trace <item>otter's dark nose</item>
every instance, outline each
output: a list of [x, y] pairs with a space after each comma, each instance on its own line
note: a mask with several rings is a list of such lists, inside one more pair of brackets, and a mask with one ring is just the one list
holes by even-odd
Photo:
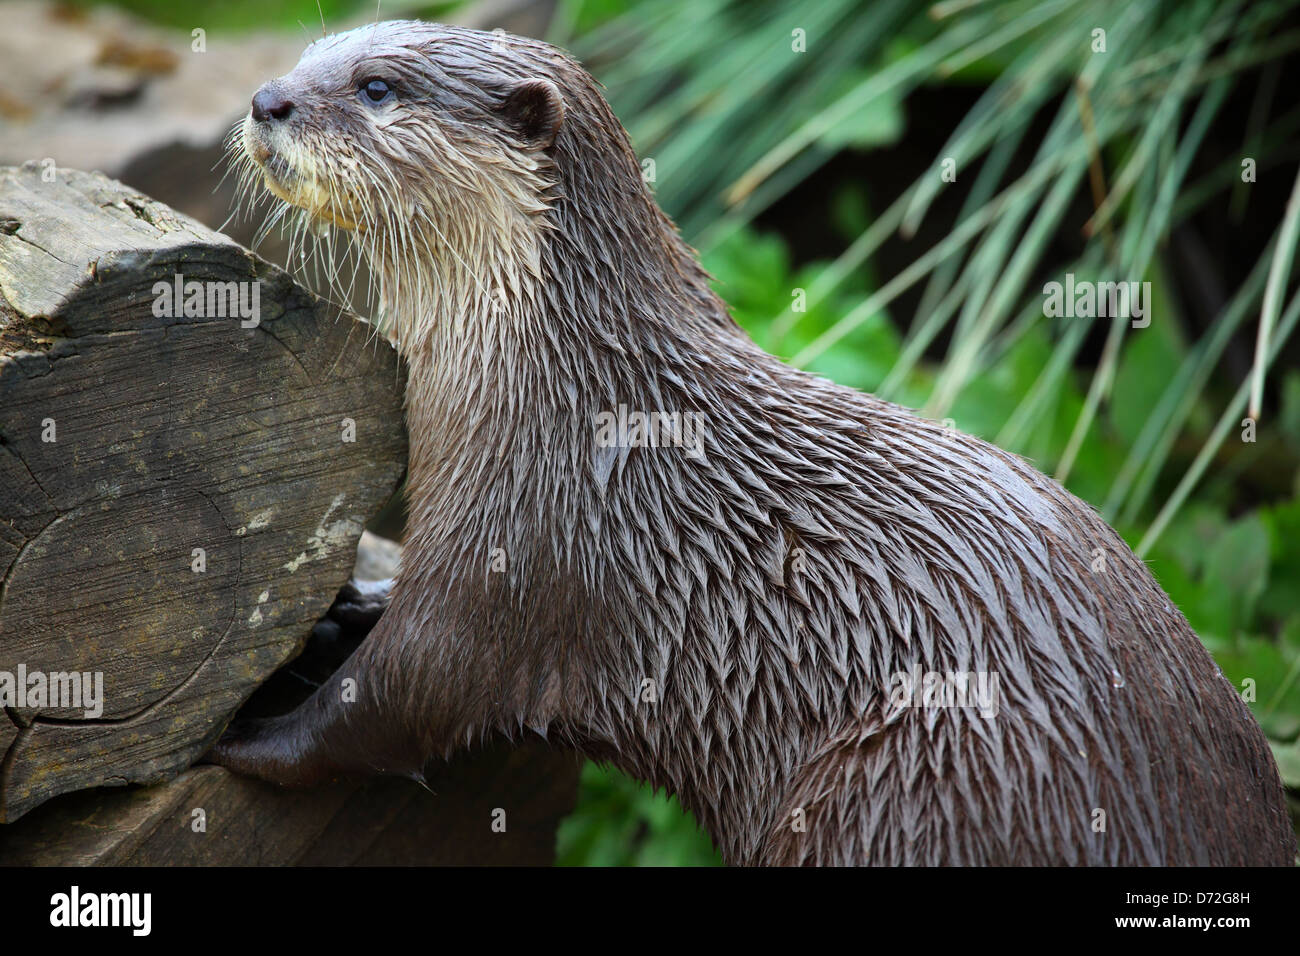
[[284, 95], [273, 82], [262, 86], [252, 98], [252, 117], [259, 122], [267, 122], [271, 120], [283, 120], [289, 116], [294, 107], [293, 102]]

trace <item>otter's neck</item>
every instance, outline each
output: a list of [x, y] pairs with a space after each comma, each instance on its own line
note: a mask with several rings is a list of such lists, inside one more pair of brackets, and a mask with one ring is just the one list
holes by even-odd
[[[698, 664], [675, 650], [694, 642], [691, 631], [717, 622], [690, 620], [684, 611], [704, 600], [678, 555], [686, 537], [700, 537], [702, 508], [718, 517], [730, 508], [710, 501], [731, 479], [720, 476], [736, 443], [719, 412], [735, 403], [737, 385], [773, 363], [736, 328], [690, 251], [636, 177], [617, 211], [581, 208], [565, 192], [552, 208], [540, 255], [540, 270], [502, 296], [502, 284], [450, 272], [440, 288], [457, 290], [457, 297], [432, 298], [409, 325], [420, 332], [401, 343], [410, 371], [406, 402], [410, 444], [408, 552], [416, 549], [422, 578], [408, 587], [462, 596], [476, 631], [464, 639], [482, 641], [485, 627], [537, 672], [529, 688], [496, 671], [461, 674], [465, 686], [488, 687], [478, 730], [540, 727], [679, 794], [735, 857], [750, 851], [738, 835], [719, 832], [725, 821], [753, 821], [758, 805], [783, 785], [782, 768], [739, 742], [682, 738], [711, 724], [712, 691], [690, 679]], [[603, 415], [622, 421], [636, 413], [673, 420], [686, 440], [654, 447], [616, 431], [613, 444], [598, 435]], [[697, 761], [679, 759], [686, 750], [708, 755]], [[719, 793], [722, 768], [731, 783]], [[555, 689], [538, 697], [537, 684]]]

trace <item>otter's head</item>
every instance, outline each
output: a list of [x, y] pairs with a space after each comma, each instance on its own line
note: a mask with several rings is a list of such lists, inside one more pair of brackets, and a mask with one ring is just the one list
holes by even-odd
[[539, 41], [419, 22], [394, 20], [323, 38], [308, 47], [295, 69], [259, 89], [231, 147], [247, 178], [305, 214], [304, 221], [319, 232], [338, 227], [354, 234], [379, 279], [384, 300], [399, 311], [426, 307], [431, 296], [442, 305], [470, 306], [469, 297], [518, 299], [540, 273], [549, 210], [559, 194], [555, 156], [556, 140], [566, 122], [566, 99], [589, 102], [595, 83], [564, 53]]

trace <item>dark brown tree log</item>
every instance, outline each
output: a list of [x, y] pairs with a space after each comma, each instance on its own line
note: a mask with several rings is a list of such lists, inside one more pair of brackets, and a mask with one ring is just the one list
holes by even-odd
[[[351, 570], [362, 525], [389, 498], [403, 471], [402, 377], [394, 352], [363, 324], [298, 288], [289, 277], [218, 233], [102, 176], [30, 166], [0, 169], [0, 692], [11, 688], [0, 723], [0, 820], [11, 821], [58, 793], [105, 785], [161, 782], [181, 772], [208, 747], [243, 700], [298, 649]], [[102, 678], [102, 699], [92, 702], [35, 693], [32, 674], [69, 691], [80, 674], [87, 692]], [[199, 315], [167, 314], [177, 276], [201, 286]], [[219, 300], [233, 289], [258, 306], [256, 325]]]
[[460, 758], [431, 772], [426, 790], [411, 781], [389, 778], [363, 782], [344, 781], [307, 791], [285, 790], [210, 766], [196, 767], [159, 786], [66, 794], [36, 809], [8, 833], [0, 831], [0, 865], [547, 865], [554, 859], [556, 826], [572, 808], [576, 790], [575, 760], [536, 745], [522, 748], [497, 747]]

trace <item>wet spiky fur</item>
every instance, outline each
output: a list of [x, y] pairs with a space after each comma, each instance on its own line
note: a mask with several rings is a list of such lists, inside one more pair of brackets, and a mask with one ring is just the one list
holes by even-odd
[[[391, 331], [409, 364], [410, 508], [404, 563], [387, 613], [348, 664], [295, 713], [224, 738], [214, 756], [232, 768], [284, 783], [306, 784], [346, 770], [418, 773], [424, 762], [496, 733], [540, 733], [681, 795], [731, 863], [1101, 864], [1292, 863], [1295, 848], [1276, 768], [1253, 717], [1145, 567], [1093, 511], [1013, 455], [881, 401], [790, 368], [760, 350], [735, 327], [693, 255], [647, 192], [626, 135], [587, 74], [562, 52], [537, 41], [401, 21], [321, 40], [281, 82], [297, 108], [282, 130], [241, 129], [242, 146], [271, 145], [281, 193], [307, 209], [306, 218], [348, 225], [379, 281]], [[620, 407], [701, 415], [704, 456], [673, 447], [603, 447], [595, 440], [597, 415]], [[1000, 705], [994, 717], [971, 708], [905, 707], [891, 692], [893, 675], [917, 671], [997, 674]], [[553, 140], [532, 121], [546, 96], [513, 113], [511, 90], [538, 77], [552, 83], [563, 113]], [[377, 71], [392, 79], [398, 100], [378, 111], [356, 100], [355, 85]], [[339, 703], [344, 679], [357, 680], [358, 701]]]

